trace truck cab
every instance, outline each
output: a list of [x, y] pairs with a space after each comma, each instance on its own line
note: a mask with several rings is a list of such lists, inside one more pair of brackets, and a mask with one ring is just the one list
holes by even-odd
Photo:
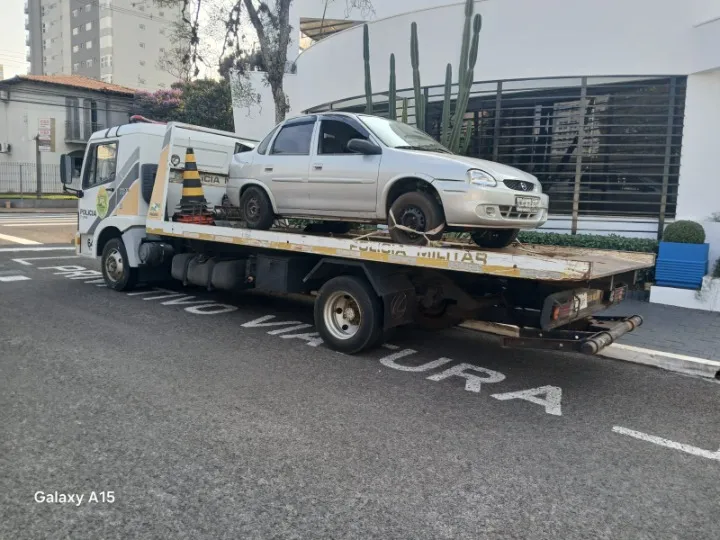
[[[158, 167], [158, 161], [168, 129], [167, 125], [155, 123], [131, 123], [96, 132], [89, 139], [79, 176], [74, 169], [74, 161], [68, 156], [61, 157], [61, 172], [63, 183], [79, 197], [78, 215], [78, 229], [75, 240], [77, 254], [92, 257], [100, 257], [108, 241], [121, 236], [125, 245], [131, 244], [134, 236], [144, 237], [146, 217]], [[206, 199], [210, 205], [220, 205], [225, 194], [229, 165], [233, 155], [252, 149], [256, 142], [230, 133], [217, 130], [189, 131], [178, 124], [171, 151], [167, 209], [172, 209], [179, 203], [186, 150], [190, 145], [194, 150]], [[138, 266], [137, 253], [129, 249], [127, 255], [131, 266]]]

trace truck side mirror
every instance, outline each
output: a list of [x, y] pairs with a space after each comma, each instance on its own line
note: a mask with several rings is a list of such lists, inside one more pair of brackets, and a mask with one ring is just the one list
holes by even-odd
[[60, 177], [62, 185], [67, 185], [72, 184], [72, 160], [68, 155], [64, 154], [60, 158]]

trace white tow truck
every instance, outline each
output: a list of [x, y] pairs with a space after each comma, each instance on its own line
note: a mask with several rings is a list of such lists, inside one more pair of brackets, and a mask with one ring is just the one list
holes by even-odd
[[[352, 354], [380, 345], [392, 328], [410, 324], [426, 329], [440, 329], [458, 325], [504, 336], [504, 346], [578, 351], [592, 355], [642, 323], [640, 316], [602, 317], [597, 313], [623, 300], [638, 271], [654, 265], [654, 255], [647, 254], [515, 244], [495, 251], [460, 241], [434, 241], [425, 246], [393, 244], [384, 230], [365, 230], [342, 234], [311, 232], [282, 221], [268, 231], [245, 229], [239, 209], [230, 205], [225, 193], [231, 156], [250, 149], [257, 143], [230, 133], [184, 124], [133, 123], [93, 133], [88, 144], [77, 186], [73, 186], [73, 172], [70, 160], [63, 155], [61, 173], [66, 189], [80, 197], [76, 252], [81, 255], [100, 259], [106, 286], [119, 291], [156, 280], [176, 279], [184, 285], [231, 291], [253, 289], [270, 293], [313, 295], [316, 328], [329, 348]], [[202, 220], [178, 218], [183, 186], [183, 172], [191, 160], [185, 153], [191, 146], [208, 209]]]

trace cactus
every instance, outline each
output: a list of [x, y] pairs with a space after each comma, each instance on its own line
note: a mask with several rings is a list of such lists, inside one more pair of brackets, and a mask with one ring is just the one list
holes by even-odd
[[408, 98], [403, 98], [402, 103], [402, 113], [401, 119], [403, 123], [407, 124], [408, 122]]
[[451, 130], [450, 129], [450, 119], [452, 114], [451, 107], [452, 75], [452, 65], [448, 62], [446, 69], [446, 75], [444, 93], [444, 97], [441, 126], [441, 144], [447, 146], [449, 142]]
[[419, 49], [417, 29], [417, 24], [412, 21], [411, 28], [411, 61], [413, 72], [413, 81], [415, 101], [415, 108], [416, 124], [419, 129], [424, 129], [424, 110], [422, 95], [421, 82], [419, 68]]
[[464, 128], [462, 137], [459, 146], [457, 154], [467, 155], [472, 137], [473, 124], [471, 120], [466, 120], [464, 123]]
[[388, 96], [388, 101], [389, 113], [388, 115], [391, 120], [396, 120], [397, 118], [396, 84], [395, 61], [395, 55], [391, 53], [390, 58], [390, 76]]
[[458, 84], [462, 86], [466, 74], [465, 70], [468, 63], [468, 55], [470, 40], [471, 23], [474, 9], [474, 0], [466, 0], [465, 4], [464, 15], [465, 16], [462, 41], [461, 50], [461, 55], [458, 74]]
[[469, 100], [469, 96], [474, 77], [474, 70], [477, 58], [479, 42], [479, 36], [482, 26], [482, 18], [480, 14], [474, 16], [473, 25], [473, 32], [472, 43], [466, 60], [469, 64], [460, 68], [464, 71], [464, 75], [460, 74], [461, 80], [457, 98], [452, 130], [448, 144], [450, 149], [454, 151], [459, 148], [461, 130], [463, 126], [463, 119], [468, 107]]
[[373, 114], [372, 86], [371, 83], [370, 62], [369, 39], [369, 28], [367, 24], [364, 24], [363, 31], [363, 48], [364, 68], [365, 84], [366, 106], [365, 112], [368, 114]]

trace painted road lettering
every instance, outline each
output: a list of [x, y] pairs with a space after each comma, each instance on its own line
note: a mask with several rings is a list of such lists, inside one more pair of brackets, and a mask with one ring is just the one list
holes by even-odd
[[[491, 397], [502, 401], [519, 399], [543, 406], [547, 414], [558, 416], [562, 416], [561, 408], [562, 392], [560, 388], [555, 386], [545, 386], [526, 390], [497, 394], [492, 394]], [[544, 395], [545, 398], [538, 397]]]
[[408, 366], [397, 363], [397, 360], [417, 353], [417, 351], [410, 349], [405, 349], [380, 359], [381, 364], [396, 370], [408, 372], [419, 372], [428, 371], [434, 369], [450, 362], [452, 362], [452, 360], [448, 358], [442, 358], [417, 366]]
[[[480, 393], [482, 384], [492, 384], [502, 382], [506, 376], [499, 372], [476, 366], [471, 364], [462, 363], [431, 376], [427, 380], [440, 381], [452, 377], [460, 377], [466, 379], [465, 390], [476, 393]], [[480, 378], [476, 373], [486, 375]]]

